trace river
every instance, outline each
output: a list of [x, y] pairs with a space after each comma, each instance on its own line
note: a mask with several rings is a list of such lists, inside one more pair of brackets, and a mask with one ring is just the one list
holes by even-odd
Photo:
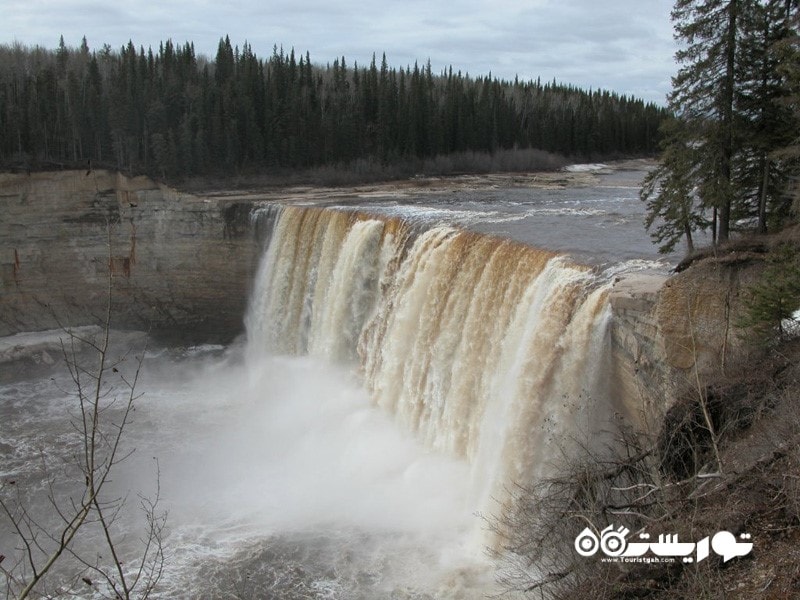
[[[169, 512], [164, 532], [165, 564], [155, 596], [166, 598], [479, 598], [498, 591], [487, 547], [499, 544], [486, 529], [508, 500], [504, 492], [510, 484], [547, 474], [547, 464], [563, 437], [600, 426], [615, 404], [606, 361], [610, 313], [605, 296], [617, 273], [644, 268], [665, 272], [676, 257], [660, 257], [642, 227], [643, 209], [637, 189], [645, 170], [639, 165], [612, 168], [574, 167], [579, 179], [568, 185], [552, 175], [528, 185], [497, 183], [396, 187], [330, 194], [297, 195], [263, 205], [271, 231], [250, 300], [246, 335], [229, 347], [144, 348], [144, 336], [120, 333], [113, 346], [114, 370], [107, 373], [108, 424], [121, 416], [119, 397], [143, 356], [134, 415], [125, 432], [122, 454], [133, 453], [115, 469], [106, 498], [128, 497], [115, 527], [130, 566], [144, 525], [139, 499], [160, 497], [158, 509]], [[60, 365], [58, 333], [5, 338], [5, 348], [45, 347], [53, 364], [22, 372], [0, 386], [0, 408], [3, 494], [7, 502], [22, 501], [46, 528], [57, 523], [48, 495], [64, 500], [81, 480], [73, 465], [82, 440], [72, 425], [80, 413], [73, 382]], [[108, 588], [67, 557], [47, 585], [86, 597], [101, 596]], [[74, 548], [89, 561], [107, 565], [96, 529], [88, 528]], [[8, 527], [3, 527], [0, 550], [10, 565], [21, 555]]]

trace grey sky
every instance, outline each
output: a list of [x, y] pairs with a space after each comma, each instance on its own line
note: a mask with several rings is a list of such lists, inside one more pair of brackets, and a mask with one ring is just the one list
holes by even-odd
[[350, 0], [232, 0], [226, 3], [215, 0], [148, 0], [112, 2], [95, 0], [0, 0], [0, 43], [18, 42], [55, 48], [62, 33], [68, 45], [77, 46], [84, 34], [94, 50], [107, 43], [116, 48], [132, 40], [136, 46], [154, 46], [170, 37], [176, 43], [192, 40], [198, 52], [214, 57], [219, 39], [227, 34], [235, 45], [248, 41], [259, 56], [267, 58], [275, 44], [304, 53], [309, 50], [313, 62], [325, 64], [344, 54], [350, 65], [357, 60], [361, 65], [385, 51], [390, 66], [401, 67], [430, 60], [435, 73], [449, 66], [474, 75], [492, 74], [507, 79], [554, 79], [583, 87], [604, 88], [663, 103], [675, 70], [673, 56], [675, 48], [669, 16], [673, 0], [505, 0], [451, 0], [443, 3], [430, 0], [376, 0], [369, 2]]

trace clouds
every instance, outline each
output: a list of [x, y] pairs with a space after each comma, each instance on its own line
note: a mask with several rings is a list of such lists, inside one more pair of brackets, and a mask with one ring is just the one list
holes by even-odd
[[96, 0], [0, 0], [5, 23], [0, 33], [0, 43], [18, 42], [55, 47], [61, 34], [70, 45], [77, 45], [84, 34], [93, 49], [107, 43], [116, 48], [132, 40], [135, 45], [154, 46], [169, 37], [177, 43], [193, 41], [198, 52], [214, 56], [219, 38], [227, 34], [236, 45], [248, 41], [259, 56], [268, 56], [275, 44], [304, 53], [309, 50], [313, 61], [325, 64], [342, 55], [363, 64], [385, 51], [391, 66], [405, 66], [430, 60], [436, 73], [448, 66], [475, 75], [492, 74], [507, 78], [558, 80], [586, 87], [603, 87], [661, 102], [667, 92], [674, 67], [672, 56], [674, 51], [669, 16], [672, 0], [616, 0], [608, 4], [590, 0], [468, 0], [340, 1], [239, 0], [226, 3], [203, 0], [141, 1], [110, 4]]

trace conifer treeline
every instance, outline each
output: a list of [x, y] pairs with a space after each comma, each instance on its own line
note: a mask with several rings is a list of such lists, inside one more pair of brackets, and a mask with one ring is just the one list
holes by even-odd
[[258, 58], [247, 43], [234, 49], [228, 37], [220, 41], [215, 61], [196, 54], [192, 44], [162, 43], [157, 51], [138, 49], [131, 43], [115, 52], [108, 45], [91, 52], [84, 38], [81, 48], [68, 48], [62, 39], [57, 50], [0, 45], [0, 159], [5, 164], [92, 163], [137, 172], [174, 176], [348, 164], [360, 158], [387, 163], [468, 151], [492, 152], [512, 148], [535, 148], [574, 157], [594, 158], [654, 153], [664, 109], [640, 100], [603, 91], [588, 92], [556, 83], [505, 81], [490, 77], [472, 78], [450, 71], [434, 76], [429, 65], [403, 69], [389, 68], [385, 58], [366, 67], [348, 65], [344, 57], [323, 68], [313, 65], [308, 54], [299, 57], [276, 48], [269, 59]]

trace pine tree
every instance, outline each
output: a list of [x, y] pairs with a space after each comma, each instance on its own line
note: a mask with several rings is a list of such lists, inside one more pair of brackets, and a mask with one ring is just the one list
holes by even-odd
[[[735, 223], [757, 218], [760, 231], [766, 231], [768, 217], [784, 211], [779, 202], [793, 171], [788, 160], [778, 160], [777, 150], [786, 146], [798, 123], [787, 104], [791, 87], [781, 65], [787, 55], [795, 63], [798, 55], [788, 50], [787, 40], [796, 38], [798, 28], [789, 26], [798, 4], [792, 0], [677, 0], [672, 15], [677, 36], [685, 45], [676, 55], [681, 67], [674, 81], [668, 104], [680, 125], [671, 124], [661, 131], [666, 143], [663, 163], [647, 182], [640, 197], [648, 203], [647, 226], [659, 225], [654, 234], [675, 245], [674, 235], [681, 230], [690, 235], [693, 229], [707, 226], [709, 213], [714, 243], [726, 242]], [[678, 189], [689, 189], [693, 199], [681, 198]]]
[[664, 152], [659, 166], [645, 177], [640, 196], [647, 204], [646, 229], [653, 229], [652, 238], [660, 244], [659, 251], [665, 253], [671, 252], [682, 237], [686, 240], [688, 255], [694, 251], [693, 231], [708, 225], [696, 207], [696, 195], [695, 182], [698, 177], [697, 168], [701, 162], [697, 147], [686, 141], [689, 136], [683, 129], [687, 123], [673, 118], [664, 127]]
[[769, 341], [775, 332], [780, 339], [795, 331], [798, 325], [795, 316], [800, 308], [800, 252], [796, 246], [786, 243], [771, 251], [767, 259], [767, 265], [759, 282], [749, 288], [748, 295], [744, 300], [745, 312], [738, 325], [752, 333], [761, 341]]
[[741, 124], [741, 145], [736, 183], [739, 218], [756, 218], [759, 232], [766, 233], [768, 226], [767, 217], [769, 212], [776, 216], [784, 212], [781, 207], [786, 177], [790, 168], [788, 162], [775, 155], [774, 150], [787, 146], [798, 127], [798, 123], [790, 111], [785, 98], [788, 91], [787, 81], [779, 65], [784, 61], [796, 62], [799, 56], [792, 57], [779, 49], [792, 37], [786, 0], [768, 0], [752, 3], [743, 26], [738, 78], [740, 82], [736, 94], [737, 110]]
[[[361, 161], [388, 164], [398, 159], [412, 165], [418, 159], [457, 152], [536, 148], [579, 155], [595, 152], [613, 154], [631, 151], [640, 129], [654, 131], [666, 111], [610, 93], [587, 92], [555, 83], [542, 86], [541, 82], [502, 81], [492, 77], [474, 79], [451, 70], [435, 77], [429, 62], [404, 69], [391, 69], [384, 54], [365, 68], [349, 67], [342, 56], [327, 68], [312, 65], [308, 52], [299, 58], [276, 47], [271, 58], [262, 62], [245, 41], [240, 51], [227, 37], [220, 39], [214, 60], [196, 56], [192, 43], [175, 44], [169, 39], [155, 49], [135, 48], [132, 41], [115, 51], [107, 44], [94, 53], [83, 39], [79, 48], [70, 48], [62, 39], [54, 51], [0, 46], [0, 162], [45, 166], [50, 162], [83, 167], [88, 159], [97, 167], [109, 167], [173, 178], [209, 172], [219, 174], [275, 168], [302, 168], [323, 165], [346, 165]], [[654, 151], [655, 140], [652, 136], [643, 151]]]
[[792, 219], [800, 222], [800, 3], [796, 0], [786, 0], [785, 6], [786, 12], [787, 35], [776, 42], [772, 48], [777, 61], [776, 69], [782, 77], [783, 85], [783, 95], [777, 100], [790, 120], [786, 129], [783, 144], [772, 149], [770, 156], [773, 160], [780, 161], [785, 167], [785, 174], [779, 197], [779, 205], [775, 210], [779, 219]]
[[687, 45], [676, 53], [676, 59], [682, 66], [673, 82], [673, 89], [668, 101], [672, 111], [691, 125], [683, 130], [691, 139], [682, 142], [702, 149], [703, 168], [697, 171], [698, 177], [697, 185], [704, 205], [716, 210], [718, 215], [717, 241], [724, 242], [729, 238], [733, 189], [732, 184], [732, 171], [736, 140], [734, 118], [734, 98], [739, 26], [743, 0], [677, 0], [672, 15], [677, 38]]

